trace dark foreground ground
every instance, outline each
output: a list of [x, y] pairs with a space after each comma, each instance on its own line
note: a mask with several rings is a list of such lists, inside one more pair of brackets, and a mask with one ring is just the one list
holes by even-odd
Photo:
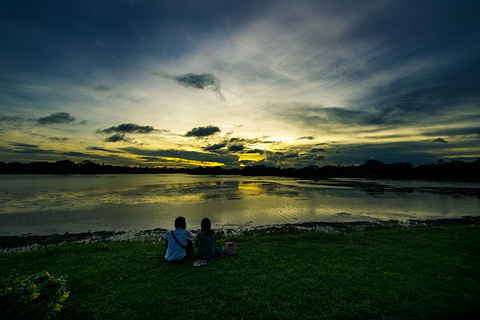
[[[236, 253], [231, 256], [216, 257], [201, 267], [194, 267], [195, 255], [190, 256], [184, 265], [168, 265], [163, 258], [165, 242], [154, 241], [163, 234], [162, 230], [127, 233], [101, 233], [40, 238], [23, 237], [9, 238], [15, 246], [18, 240], [52, 241], [52, 245], [25, 252], [0, 254], [0, 274], [2, 279], [48, 272], [53, 277], [64, 277], [69, 298], [62, 302], [62, 310], [56, 313], [57, 319], [127, 320], [138, 319], [326, 319], [383, 319], [400, 320], [479, 319], [480, 311], [480, 229], [479, 218], [465, 218], [461, 219], [426, 221], [367, 223], [343, 223], [339, 224], [311, 223], [296, 225], [272, 226], [241, 231], [227, 230], [219, 232], [219, 245], [231, 240], [236, 243]], [[32, 292], [38, 288], [26, 286], [27, 292], [20, 304], [11, 302], [2, 304], [1, 296], [9, 293], [9, 284], [0, 293], [0, 319], [7, 313], [7, 319], [26, 319], [17, 316], [20, 311], [41, 299], [30, 300]], [[139, 241], [110, 241], [110, 239], [129, 239]]]

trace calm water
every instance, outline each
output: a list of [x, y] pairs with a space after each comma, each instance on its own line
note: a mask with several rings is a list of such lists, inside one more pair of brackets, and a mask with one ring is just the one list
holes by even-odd
[[465, 183], [352, 179], [334, 179], [323, 181], [314, 181], [268, 177], [161, 175], [72, 175], [66, 176], [44, 175], [0, 175], [0, 235], [72, 233], [105, 230], [119, 231], [137, 229], [172, 228], [175, 216], [186, 216], [189, 229], [198, 230], [201, 218], [210, 217], [215, 228], [241, 228], [274, 224], [313, 222], [340, 222], [361, 221], [451, 218], [480, 215], [480, 183]]

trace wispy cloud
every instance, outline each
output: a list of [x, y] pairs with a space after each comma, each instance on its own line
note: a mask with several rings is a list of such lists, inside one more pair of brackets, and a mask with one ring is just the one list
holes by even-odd
[[94, 90], [99, 91], [111, 91], [113, 88], [111, 86], [103, 84], [101, 84], [97, 86], [94, 89]]
[[67, 137], [51, 137], [47, 138], [47, 139], [54, 142], [60, 142], [64, 143], [68, 141], [70, 139]]
[[52, 114], [46, 117], [41, 118], [37, 119], [37, 123], [41, 125], [45, 125], [64, 124], [71, 124], [75, 123], [75, 117], [71, 116], [69, 113], [63, 112], [57, 112], [59, 113]]
[[117, 126], [113, 126], [109, 128], [100, 130], [97, 132], [109, 134], [116, 132], [119, 133], [131, 133], [148, 134], [153, 132], [156, 130], [151, 126], [141, 126], [137, 124], [133, 123], [124, 123]]
[[153, 74], [164, 78], [166, 79], [173, 80], [177, 83], [187, 88], [202, 89], [208, 90], [217, 93], [222, 100], [225, 99], [221, 90], [220, 81], [217, 77], [212, 74], [208, 73], [199, 74], [191, 73], [184, 74], [180, 75], [171, 75], [164, 72], [158, 72]]
[[25, 121], [25, 119], [23, 116], [19, 115], [15, 115], [13, 116], [2, 116], [0, 117], [0, 121], [1, 123], [12, 124], [19, 124]]

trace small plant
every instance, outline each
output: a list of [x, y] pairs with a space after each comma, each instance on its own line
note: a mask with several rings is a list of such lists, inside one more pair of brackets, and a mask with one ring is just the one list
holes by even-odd
[[0, 318], [11, 319], [52, 319], [62, 309], [64, 301], [69, 297], [69, 293], [66, 289], [66, 280], [63, 276], [56, 277], [46, 272], [42, 272], [37, 274], [29, 276], [20, 276], [0, 280], [0, 309], [3, 313]]

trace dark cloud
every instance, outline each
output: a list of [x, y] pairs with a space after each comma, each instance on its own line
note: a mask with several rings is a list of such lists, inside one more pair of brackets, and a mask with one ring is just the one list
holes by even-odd
[[113, 126], [109, 128], [101, 130], [98, 130], [98, 132], [103, 133], [110, 134], [115, 132], [120, 133], [131, 133], [148, 134], [153, 132], [156, 130], [151, 126], [142, 126], [132, 123], [125, 123], [117, 126]]
[[63, 112], [57, 112], [59, 113], [52, 114], [46, 117], [41, 118], [37, 119], [37, 123], [41, 125], [62, 124], [68, 124], [75, 123], [75, 118], [70, 115], [69, 113]]
[[164, 78], [174, 80], [179, 84], [183, 86], [198, 89], [203, 89], [212, 91], [218, 94], [221, 99], [224, 99], [220, 86], [220, 80], [212, 74], [207, 73], [201, 74], [190, 73], [176, 76], [177, 75], [171, 75], [163, 72], [155, 73], [155, 74]]
[[247, 151], [244, 153], [251, 154], [262, 154], [266, 151], [265, 150], [257, 149], [252, 149]]
[[441, 138], [438, 138], [432, 141], [435, 143], [444, 143], [444, 144], [448, 143], [445, 139]]
[[218, 132], [220, 132], [220, 130], [218, 127], [214, 126], [208, 126], [204, 127], [198, 127], [194, 128], [185, 134], [186, 137], [203, 137], [210, 136]]
[[232, 145], [228, 147], [228, 150], [230, 151], [237, 152], [235, 151], [240, 151], [244, 150], [244, 145], [240, 145], [236, 144], [237, 145]]
[[39, 145], [28, 144], [22, 143], [11, 143], [12, 148], [8, 151], [17, 154], [29, 155], [42, 154], [40, 155], [49, 154], [55, 154], [58, 152], [56, 151], [46, 149], [42, 149]]
[[313, 140], [316, 138], [313, 136], [306, 136], [302, 137], [299, 137], [298, 140]]
[[65, 137], [50, 137], [47, 139], [55, 142], [65, 142], [69, 140], [69, 138]]
[[323, 148], [313, 148], [310, 150], [312, 153], [321, 152], [326, 152], [327, 150]]
[[125, 134], [122, 134], [118, 133], [113, 135], [109, 137], [108, 137], [103, 141], [108, 142], [117, 142], [121, 141], [126, 142], [130, 141], [130, 139], [125, 137]]
[[88, 147], [87, 150], [100, 151], [102, 151], [112, 153], [122, 153], [119, 151], [108, 149], [103, 148], [99, 147]]
[[11, 143], [11, 146], [20, 148], [33, 149], [37, 149], [40, 147], [37, 145], [21, 143]]
[[212, 145], [209, 146], [204, 148], [204, 151], [212, 151], [219, 150], [226, 147], [227, 144], [225, 143], [221, 143]]

